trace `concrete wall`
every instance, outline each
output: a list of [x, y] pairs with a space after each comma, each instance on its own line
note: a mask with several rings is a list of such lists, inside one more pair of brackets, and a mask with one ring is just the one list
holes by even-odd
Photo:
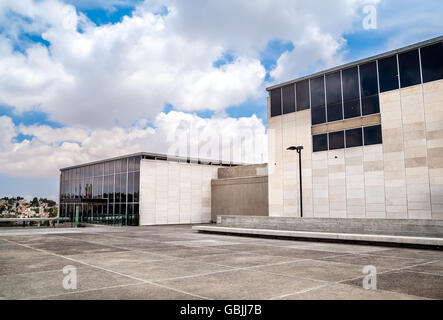
[[210, 222], [211, 218], [211, 180], [217, 177], [217, 166], [163, 161], [147, 160], [143, 159], [140, 165], [140, 225], [173, 224], [206, 223]]
[[382, 126], [383, 144], [312, 153], [312, 134], [310, 109], [268, 119], [269, 131], [269, 198], [270, 216], [299, 217], [298, 156], [295, 151], [286, 151], [287, 147], [293, 145], [303, 145], [302, 159], [303, 197], [303, 210], [306, 217], [351, 218], [431, 219], [443, 219], [443, 79], [402, 89], [390, 91], [380, 94], [380, 121]]
[[256, 165], [240, 166], [228, 168], [220, 168], [218, 171], [218, 179], [212, 181], [211, 214], [212, 221], [216, 221], [217, 215], [245, 215], [268, 216], [268, 186], [267, 167], [265, 163], [261, 165]]

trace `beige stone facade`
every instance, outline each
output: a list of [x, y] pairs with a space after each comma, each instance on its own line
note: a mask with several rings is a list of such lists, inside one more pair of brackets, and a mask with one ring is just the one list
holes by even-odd
[[159, 161], [142, 159], [140, 165], [140, 225], [182, 224], [197, 223], [209, 223], [211, 220], [211, 180], [217, 178], [217, 174], [218, 166], [169, 161]]
[[[312, 132], [323, 128], [312, 129], [310, 109], [268, 118], [269, 134], [269, 216], [280, 216], [293, 217], [300, 216], [298, 154], [294, 151], [286, 151], [287, 146], [302, 145], [303, 210], [303, 217], [365, 218], [418, 219], [443, 219], [443, 79], [380, 94], [380, 120], [376, 120], [372, 114], [370, 121], [381, 121], [383, 144], [318, 152], [312, 153]], [[365, 123], [365, 116], [359, 122]]]

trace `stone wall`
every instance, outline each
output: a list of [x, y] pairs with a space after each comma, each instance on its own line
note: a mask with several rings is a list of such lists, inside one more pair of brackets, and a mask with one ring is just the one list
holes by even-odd
[[198, 223], [208, 223], [211, 219], [211, 180], [217, 177], [217, 166], [212, 166], [199, 164], [149, 160], [143, 159], [140, 165], [140, 225], [175, 224]]
[[268, 204], [268, 185], [267, 168], [266, 164], [260, 164], [218, 169], [218, 175], [219, 179], [212, 180], [211, 213], [211, 220], [216, 221], [218, 215], [268, 216], [269, 207]]
[[380, 94], [380, 121], [382, 126], [383, 144], [312, 153], [312, 138], [310, 109], [268, 119], [269, 133], [269, 196], [270, 216], [299, 217], [298, 154], [294, 151], [285, 150], [292, 145], [302, 145], [303, 209], [304, 217], [422, 219], [443, 219], [443, 80], [440, 80]]

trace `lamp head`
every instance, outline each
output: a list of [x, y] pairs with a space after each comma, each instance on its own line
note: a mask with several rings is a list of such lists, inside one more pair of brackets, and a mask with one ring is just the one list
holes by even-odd
[[296, 150], [299, 154], [301, 151], [302, 149], [303, 151], [303, 146], [291, 146], [286, 149], [288, 150], [292, 150], [290, 151]]

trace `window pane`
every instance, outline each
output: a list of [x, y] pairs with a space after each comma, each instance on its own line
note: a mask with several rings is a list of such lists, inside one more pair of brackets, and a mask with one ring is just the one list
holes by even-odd
[[363, 98], [362, 99], [362, 113], [363, 115], [367, 115], [371, 114], [378, 113], [380, 112], [379, 101], [379, 96], [377, 95], [372, 96]]
[[324, 123], [326, 122], [326, 113], [324, 105], [319, 107], [316, 107], [311, 109], [312, 126], [313, 125]]
[[290, 112], [295, 112], [295, 91], [294, 85], [289, 85], [282, 88], [283, 102], [283, 114], [292, 113]]
[[418, 50], [415, 50], [408, 52], [399, 55], [399, 63], [400, 77], [401, 87], [403, 88], [415, 85], [421, 83], [419, 63], [419, 57]]
[[343, 70], [342, 74], [343, 88], [343, 97], [344, 101], [349, 100], [351, 100], [359, 98], [359, 94], [358, 73], [358, 69], [359, 68], [355, 67], [354, 68]]
[[137, 156], [136, 158], [135, 156], [135, 171], [139, 171], [140, 170], [140, 166], [141, 156]]
[[378, 94], [377, 70], [376, 63], [376, 62], [375, 61], [360, 66], [360, 71], [361, 91], [361, 95], [362, 97], [371, 95]]
[[424, 82], [428, 82], [443, 79], [443, 43], [440, 42], [436, 44], [422, 48], [420, 49], [422, 66], [423, 80]]
[[340, 102], [342, 101], [341, 88], [341, 81], [340, 72], [334, 72], [336, 73], [326, 75], [326, 84], [327, 102], [328, 106], [331, 104], [335, 104]]
[[322, 76], [310, 80], [311, 98], [311, 105], [312, 109], [313, 107], [324, 106], [325, 104], [324, 80], [324, 76]]
[[135, 157], [132, 157], [128, 159], [128, 171], [130, 172], [135, 171]]
[[331, 105], [328, 104], [327, 111], [327, 118], [328, 122], [334, 121], [341, 120], [343, 119], [343, 115], [342, 104], [340, 101], [340, 103]]
[[328, 149], [327, 140], [327, 134], [321, 134], [319, 135], [314, 135], [313, 138], [313, 152], [322, 151], [324, 151]]
[[362, 128], [358, 128], [354, 129], [346, 130], [345, 134], [346, 136], [346, 148], [361, 146], [363, 145], [362, 136]]
[[134, 202], [139, 202], [139, 195], [140, 177], [140, 173], [138, 172], [137, 171], [134, 175]]
[[378, 144], [382, 143], [381, 125], [377, 125], [375, 126], [365, 127], [363, 128], [364, 132], [364, 145], [369, 145]]
[[384, 92], [392, 90], [395, 90], [399, 88], [398, 78], [397, 57], [393, 56], [378, 61], [379, 74], [380, 88], [380, 92]]
[[329, 150], [340, 149], [344, 148], [344, 132], [342, 131], [338, 131], [340, 132], [332, 132], [328, 134], [329, 136]]
[[277, 89], [271, 90], [270, 94], [271, 98], [271, 117], [278, 116], [282, 114], [281, 105], [281, 89], [279, 88]]
[[310, 108], [309, 89], [309, 80], [305, 80], [296, 84], [296, 98], [297, 106], [296, 110], [298, 111], [308, 109]]
[[345, 119], [349, 118], [358, 117], [361, 115], [360, 108], [360, 100], [358, 99], [350, 101], [345, 101], [344, 104], [344, 117]]
[[133, 202], [134, 183], [134, 173], [128, 173], [128, 202]]
[[125, 173], [123, 174], [121, 174], [120, 187], [121, 198], [121, 202], [125, 202], [127, 201], [126, 197], [127, 183], [127, 174]]

